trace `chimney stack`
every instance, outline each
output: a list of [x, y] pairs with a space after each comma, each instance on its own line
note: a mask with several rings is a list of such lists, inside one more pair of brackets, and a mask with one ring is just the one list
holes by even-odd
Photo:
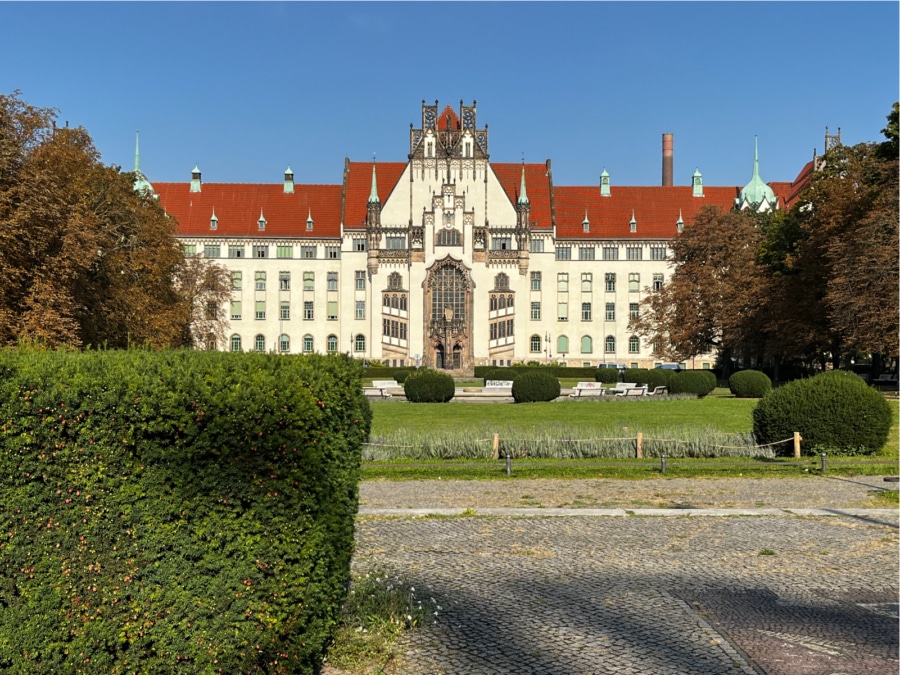
[[662, 163], [662, 186], [673, 186], [673, 133], [664, 133], [662, 136], [662, 148], [663, 152]]

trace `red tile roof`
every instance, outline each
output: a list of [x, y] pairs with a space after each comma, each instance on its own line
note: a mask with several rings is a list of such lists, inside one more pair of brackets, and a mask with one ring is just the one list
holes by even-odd
[[[225, 236], [242, 237], [262, 235], [269, 237], [340, 238], [341, 185], [294, 185], [294, 194], [285, 194], [283, 184], [245, 184], [203, 183], [200, 192], [190, 192], [190, 183], [154, 183], [154, 189], [167, 213], [178, 220], [177, 233], [182, 236]], [[211, 230], [209, 224], [214, 211], [218, 222], [217, 230]], [[258, 225], [261, 211], [266, 221], [265, 231], [260, 231]], [[306, 222], [310, 214], [314, 222], [313, 231], [307, 231]]]
[[[364, 229], [367, 216], [367, 204], [371, 192], [372, 172], [372, 162], [347, 162], [344, 181], [346, 189], [343, 220], [346, 229]], [[376, 162], [376, 182], [379, 199], [382, 205], [386, 202], [395, 187], [407, 165], [407, 162]]]
[[[552, 225], [551, 194], [551, 181], [547, 164], [524, 164], [525, 170], [526, 194], [530, 203], [530, 218], [532, 222], [536, 222], [536, 229], [550, 229]], [[490, 165], [511, 202], [515, 205], [518, 200], [521, 183], [523, 165], [518, 163], [491, 163]], [[552, 188], [554, 192], [559, 188]]]

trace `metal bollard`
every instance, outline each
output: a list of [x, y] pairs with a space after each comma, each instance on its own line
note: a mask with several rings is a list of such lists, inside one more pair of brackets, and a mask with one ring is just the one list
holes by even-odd
[[511, 458], [509, 454], [507, 452], [506, 457], [506, 474], [507, 476], [511, 476]]
[[821, 457], [821, 473], [825, 475], [827, 467], [826, 457], [826, 453], [822, 453], [820, 457]]
[[661, 473], [665, 474], [666, 472], [666, 459], [665, 454], [661, 454], [660, 458], [661, 460]]

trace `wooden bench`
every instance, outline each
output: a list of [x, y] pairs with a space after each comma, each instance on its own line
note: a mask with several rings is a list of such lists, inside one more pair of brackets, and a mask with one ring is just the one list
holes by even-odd
[[587, 381], [588, 382], [578, 382], [568, 397], [577, 398], [588, 396], [601, 396], [606, 394], [607, 389], [604, 383]]
[[667, 386], [656, 386], [652, 391], [648, 391], [646, 395], [661, 395], [667, 393]]
[[511, 390], [513, 385], [513, 381], [501, 380], [486, 380], [482, 392], [490, 392], [511, 394]]
[[607, 393], [615, 395], [623, 395], [624, 391], [630, 388], [634, 388], [638, 386], [636, 383], [616, 383], [615, 385], [607, 390]]
[[621, 390], [616, 393], [616, 396], [624, 396], [628, 397], [637, 396], [644, 396], [648, 394], [648, 389], [646, 385], [637, 386], [637, 384], [621, 388]]
[[378, 395], [383, 398], [388, 398], [392, 396], [387, 390], [397, 388], [401, 386], [394, 380], [373, 380], [371, 387], [364, 387], [364, 393], [368, 395]]

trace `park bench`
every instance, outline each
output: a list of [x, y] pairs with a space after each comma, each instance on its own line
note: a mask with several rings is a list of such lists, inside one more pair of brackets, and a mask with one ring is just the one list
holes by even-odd
[[606, 386], [600, 382], [589, 381], [585, 382], [578, 382], [569, 395], [571, 398], [578, 398], [588, 396], [603, 396], [606, 392]]
[[364, 387], [364, 393], [368, 395], [378, 395], [383, 398], [388, 398], [392, 395], [386, 390], [401, 387], [395, 380], [373, 380], [371, 387]]
[[648, 391], [646, 395], [659, 395], [667, 393], [667, 386], [656, 386], [652, 391]]
[[619, 395], [623, 395], [624, 392], [629, 389], [638, 387], [637, 383], [616, 383], [615, 385], [607, 390], [607, 394]]
[[486, 380], [483, 388], [483, 392], [489, 392], [511, 394], [513, 383], [512, 381], [504, 380]]
[[630, 386], [621, 388], [621, 390], [616, 393], [616, 396], [626, 396], [624, 397], [643, 396], [648, 395], [648, 387], [644, 385], [639, 386], [635, 384]]

